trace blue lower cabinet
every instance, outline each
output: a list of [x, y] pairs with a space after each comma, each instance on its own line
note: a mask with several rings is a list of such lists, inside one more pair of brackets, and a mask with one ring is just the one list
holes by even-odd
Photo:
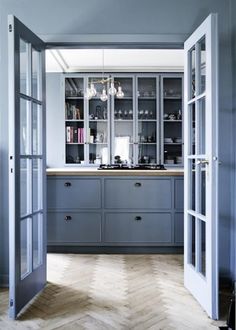
[[171, 213], [106, 213], [105, 216], [105, 224], [104, 241], [108, 243], [147, 243], [171, 243]]
[[184, 241], [184, 213], [175, 213], [174, 216], [174, 241], [175, 243], [183, 245]]
[[48, 227], [47, 225], [48, 233], [48, 244], [52, 245], [56, 243], [66, 244], [67, 243], [96, 243], [101, 242], [101, 235], [102, 219], [100, 213], [87, 213], [83, 212], [79, 213], [67, 212], [48, 212]]

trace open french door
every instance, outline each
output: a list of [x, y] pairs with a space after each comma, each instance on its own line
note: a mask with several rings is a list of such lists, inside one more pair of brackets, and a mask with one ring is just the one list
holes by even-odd
[[185, 58], [185, 121], [184, 125], [185, 143], [185, 218], [184, 277], [185, 285], [202, 306], [210, 317], [214, 319], [218, 318], [218, 223], [218, 43], [217, 14], [211, 14], [188, 39], [184, 44]]
[[9, 313], [11, 318], [15, 319], [22, 308], [46, 285], [46, 198], [45, 127], [45, 46], [43, 42], [16, 18], [11, 14], [8, 18], [9, 40], [9, 172], [9, 247], [10, 251], [9, 306]]

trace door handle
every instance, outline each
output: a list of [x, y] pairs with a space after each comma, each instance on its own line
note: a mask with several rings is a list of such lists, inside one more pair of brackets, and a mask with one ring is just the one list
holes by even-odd
[[198, 165], [205, 165], [203, 164], [209, 165], [209, 161], [206, 159], [201, 159], [203, 160], [199, 160], [195, 163]]

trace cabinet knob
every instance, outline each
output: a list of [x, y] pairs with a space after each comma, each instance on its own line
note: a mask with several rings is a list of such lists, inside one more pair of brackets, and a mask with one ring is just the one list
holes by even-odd
[[139, 182], [137, 182], [133, 185], [135, 185], [135, 187], [141, 187], [142, 184]]
[[71, 183], [69, 182], [65, 182], [64, 185], [66, 187], [70, 187], [71, 185]]
[[68, 221], [72, 220], [72, 217], [70, 216], [65, 216], [64, 219], [66, 221]]
[[142, 219], [142, 217], [140, 216], [136, 216], [135, 219], [137, 221], [141, 221]]

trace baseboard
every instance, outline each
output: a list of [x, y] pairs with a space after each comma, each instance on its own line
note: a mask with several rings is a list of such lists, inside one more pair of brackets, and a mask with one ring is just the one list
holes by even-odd
[[8, 287], [9, 285], [9, 276], [7, 275], [0, 274], [0, 287]]
[[107, 254], [148, 254], [183, 254], [183, 247], [151, 247], [153, 246], [148, 247], [144, 247], [122, 246], [111, 247], [107, 246], [55, 246], [48, 246], [46, 250], [50, 253], [83, 253], [98, 254], [102, 253]]

